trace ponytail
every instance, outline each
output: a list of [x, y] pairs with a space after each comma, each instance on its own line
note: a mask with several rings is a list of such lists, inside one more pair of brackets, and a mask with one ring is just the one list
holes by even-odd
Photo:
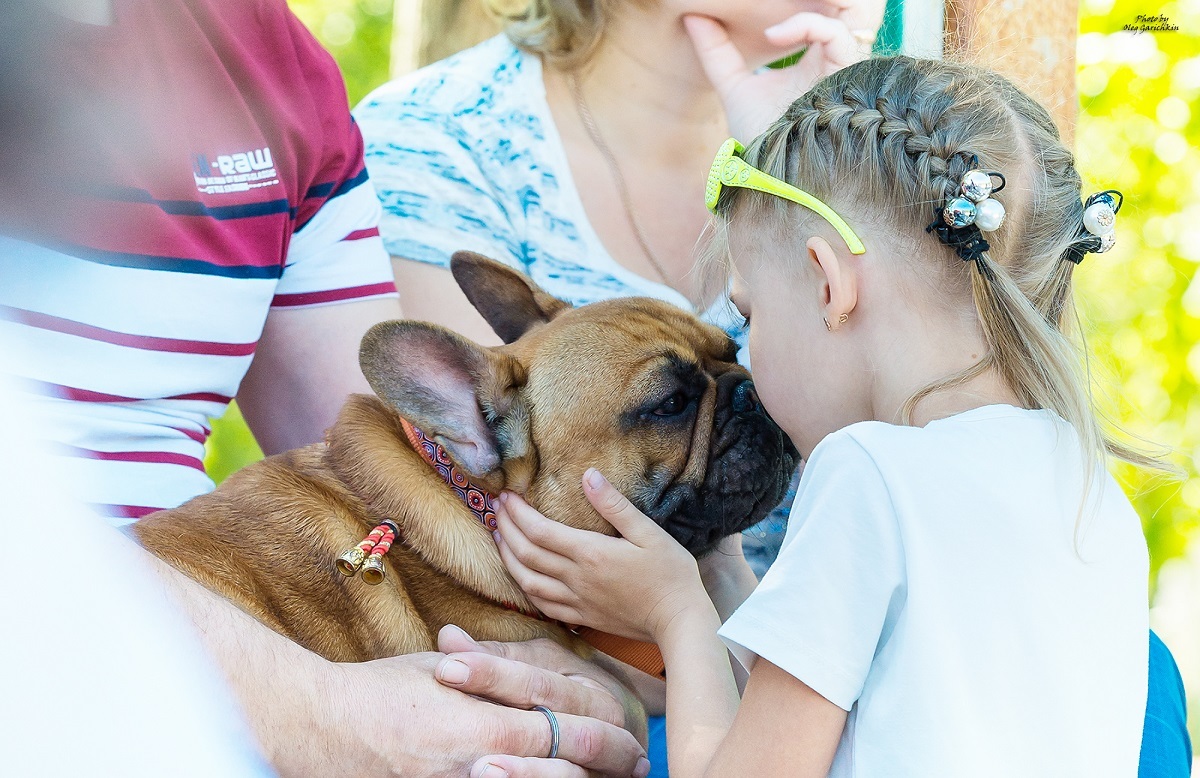
[[[1076, 314], [1072, 300], [1072, 276], [1080, 253], [1083, 216], [1079, 174], [1047, 111], [997, 73], [963, 64], [889, 56], [861, 61], [822, 79], [746, 150], [746, 161], [772, 175], [790, 181], [849, 212], [883, 214], [900, 231], [921, 236], [932, 212], [959, 193], [959, 184], [973, 159], [1021, 184], [1002, 197], [1010, 218], [988, 235], [984, 250], [976, 245], [970, 253], [979, 270], [957, 258], [932, 238], [914, 262], [932, 263], [951, 280], [966, 275], [988, 351], [976, 365], [920, 389], [902, 406], [901, 421], [910, 424], [915, 407], [930, 395], [962, 384], [992, 369], [1002, 378], [1026, 408], [1052, 410], [1076, 428], [1091, 470], [1108, 455], [1141, 467], [1170, 470], [1161, 460], [1120, 441], [1112, 428], [1106, 428], [1095, 409], [1085, 352], [1074, 336]], [[772, 209], [776, 218], [790, 212], [772, 197], [738, 188], [723, 195], [718, 207], [719, 223], [740, 201], [760, 210]], [[1025, 199], [1014, 190], [1028, 191]]]

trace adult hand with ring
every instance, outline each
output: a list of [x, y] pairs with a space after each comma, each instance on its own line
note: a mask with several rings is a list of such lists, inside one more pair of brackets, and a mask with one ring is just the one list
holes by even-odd
[[[603, 757], [603, 746], [589, 749], [593, 753], [573, 755], [562, 749], [561, 730], [558, 715], [545, 706], [535, 706], [531, 711], [544, 716], [549, 728], [548, 755], [542, 758], [499, 755], [484, 757], [474, 764], [470, 774], [472, 778], [585, 778], [596, 774], [618, 778], [645, 778], [652, 767], [644, 756], [639, 759], [630, 771], [628, 767], [615, 767], [611, 769], [600, 769], [596, 757]], [[575, 761], [580, 760], [593, 765], [591, 772]], [[570, 720], [578, 718], [564, 715], [563, 724], [570, 724]]]
[[[513, 643], [477, 642], [459, 628], [447, 626], [439, 633], [439, 649], [446, 653], [434, 672], [441, 684], [508, 706], [506, 717], [513, 725], [508, 731], [511, 742], [502, 747], [509, 755], [487, 756], [476, 761], [470, 773], [475, 778], [555, 778], [596, 775], [618, 778], [645, 778], [651, 767], [645, 756], [645, 717], [638, 702], [617, 678], [548, 640]], [[637, 739], [627, 729], [639, 732]]]
[[549, 754], [546, 758], [551, 760], [556, 758], [558, 754], [560, 743], [560, 731], [557, 719], [554, 713], [549, 708], [539, 705], [532, 708], [542, 713], [546, 716], [551, 730], [551, 742]]

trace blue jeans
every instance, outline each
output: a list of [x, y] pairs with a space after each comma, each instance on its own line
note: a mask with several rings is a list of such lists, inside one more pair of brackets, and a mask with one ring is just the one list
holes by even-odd
[[[1186, 706], [1183, 683], [1172, 654], [1154, 632], [1150, 632], [1148, 693], [1138, 778], [1187, 778], [1191, 775], [1192, 753], [1191, 742], [1186, 726]], [[650, 744], [648, 755], [652, 765], [650, 778], [668, 778], [665, 717], [652, 717], [649, 726]]]

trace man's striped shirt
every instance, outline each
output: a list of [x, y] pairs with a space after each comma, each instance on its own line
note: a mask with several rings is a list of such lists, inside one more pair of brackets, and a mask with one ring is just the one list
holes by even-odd
[[77, 485], [82, 499], [120, 524], [213, 488], [202, 463], [211, 420], [225, 412], [251, 362], [269, 310], [340, 303], [396, 293], [390, 265], [378, 234], [379, 205], [363, 165], [361, 136], [349, 113], [337, 65], [279, 0], [116, 0], [116, 24], [109, 27], [74, 26], [65, 37], [60, 62], [67, 92], [80, 102], [71, 136], [47, 162], [47, 180], [62, 188], [61, 213], [49, 214], [32, 241], [0, 239], [0, 337], [7, 349], [5, 370], [45, 397], [53, 441], [63, 455], [64, 479]]

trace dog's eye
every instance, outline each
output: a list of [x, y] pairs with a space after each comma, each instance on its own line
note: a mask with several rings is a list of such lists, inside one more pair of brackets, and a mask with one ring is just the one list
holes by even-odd
[[673, 416], [678, 415], [688, 408], [689, 404], [689, 399], [682, 391], [678, 391], [668, 398], [653, 411], [654, 415], [661, 416]]

